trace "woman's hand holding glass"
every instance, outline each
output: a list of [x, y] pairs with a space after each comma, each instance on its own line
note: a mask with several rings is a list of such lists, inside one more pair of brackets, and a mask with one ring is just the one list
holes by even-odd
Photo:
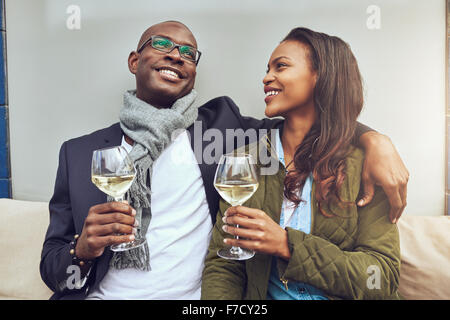
[[[256, 191], [259, 185], [258, 180], [258, 176], [255, 161], [251, 155], [235, 153], [222, 155], [218, 164], [214, 180], [214, 186], [223, 199], [233, 206], [241, 205], [251, 198]], [[234, 245], [230, 248], [225, 248], [218, 250], [217, 254], [222, 258], [236, 260], [244, 260], [252, 258], [256, 252], [251, 250], [243, 249]], [[236, 224], [236, 229], [240, 226]]]
[[[290, 251], [288, 245], [287, 231], [285, 230], [263, 211], [258, 209], [250, 208], [243, 206], [235, 206], [230, 208], [224, 213], [223, 222], [227, 224], [223, 226], [223, 230], [231, 235], [238, 236], [240, 239], [224, 239], [224, 242], [229, 245], [241, 247], [261, 253], [278, 256], [289, 261], [290, 255]], [[234, 227], [231, 225], [239, 225], [239, 228]]]

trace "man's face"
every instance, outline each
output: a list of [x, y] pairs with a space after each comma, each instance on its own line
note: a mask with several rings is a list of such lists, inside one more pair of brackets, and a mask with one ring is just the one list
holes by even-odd
[[[129, 58], [129, 66], [130, 70], [136, 77], [137, 97], [155, 106], [162, 107], [169, 107], [178, 99], [184, 96], [190, 92], [194, 86], [196, 73], [196, 63], [180, 57], [178, 48], [174, 48], [170, 53], [161, 52], [151, 47], [149, 42], [140, 53], [132, 52]], [[197, 48], [197, 44], [193, 34], [184, 25], [174, 22], [164, 22], [151, 27], [144, 33], [138, 46], [139, 47], [152, 36], [158, 35], [169, 39], [178, 44], [191, 46]]]

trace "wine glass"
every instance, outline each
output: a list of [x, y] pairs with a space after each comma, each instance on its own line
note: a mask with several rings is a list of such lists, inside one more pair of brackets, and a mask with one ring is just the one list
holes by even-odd
[[[222, 198], [227, 202], [233, 206], [241, 205], [252, 196], [259, 186], [257, 172], [254, 159], [250, 154], [226, 154], [221, 156], [215, 175], [214, 186]], [[246, 260], [254, 256], [255, 252], [252, 250], [233, 246], [230, 248], [225, 248], [218, 250], [217, 254], [222, 258], [236, 260]], [[236, 239], [240, 238], [236, 235]]]
[[[121, 146], [114, 147], [97, 150], [93, 152], [91, 171], [91, 180], [101, 191], [114, 198], [114, 201], [123, 202], [125, 194], [133, 183], [136, 173], [134, 165], [125, 148]], [[138, 228], [134, 241], [113, 245], [109, 248], [113, 251], [123, 251], [135, 248], [143, 245], [146, 241], [145, 237], [142, 237]], [[140, 226], [140, 215], [137, 213], [136, 218]]]

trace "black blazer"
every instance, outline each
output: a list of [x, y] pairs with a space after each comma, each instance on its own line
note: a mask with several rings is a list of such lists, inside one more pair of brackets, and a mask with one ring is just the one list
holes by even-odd
[[[50, 221], [43, 246], [40, 267], [41, 277], [48, 287], [55, 292], [51, 299], [84, 299], [90, 288], [96, 288], [107, 272], [112, 253], [109, 248], [105, 248], [104, 254], [95, 260], [88, 279], [84, 287], [79, 290], [67, 289], [67, 279], [73, 273], [67, 273], [67, 269], [71, 264], [71, 256], [69, 252], [70, 242], [76, 234], [80, 234], [90, 207], [107, 201], [106, 195], [94, 186], [91, 180], [91, 158], [94, 150], [113, 146], [120, 145], [123, 134], [120, 125], [117, 123], [107, 128], [102, 129], [87, 135], [64, 142], [60, 150], [58, 167], [54, 192], [49, 204]], [[218, 129], [225, 136], [226, 129], [269, 129], [282, 120], [276, 119], [267, 119], [259, 120], [249, 117], [243, 117], [235, 103], [228, 97], [219, 97], [208, 102], [199, 108], [199, 114], [197, 120], [201, 122], [201, 130], [195, 130], [195, 124], [188, 128], [191, 139], [191, 145], [193, 149], [201, 144], [203, 148], [211, 141], [204, 141], [202, 135], [205, 130], [211, 128]], [[213, 224], [218, 210], [219, 196], [213, 185], [217, 161], [210, 165], [199, 160], [199, 165]], [[225, 138], [222, 153], [225, 151]]]

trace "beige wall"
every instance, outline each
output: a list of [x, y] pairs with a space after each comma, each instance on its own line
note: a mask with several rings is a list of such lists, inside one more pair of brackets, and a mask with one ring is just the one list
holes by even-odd
[[[444, 213], [445, 193], [445, 0], [376, 0], [318, 0], [314, 1], [286, 0], [223, 1], [219, 0], [114, 1], [110, 0], [6, 0], [6, 9], [12, 176], [13, 198], [48, 201], [51, 196], [56, 172], [59, 147], [64, 140], [87, 133], [115, 122], [124, 90], [134, 88], [134, 79], [128, 70], [126, 62], [129, 52], [134, 49], [142, 31], [151, 24], [170, 19], [182, 20], [192, 29], [204, 54], [198, 68], [197, 88], [200, 103], [220, 95], [229, 95], [237, 102], [244, 114], [262, 117], [264, 108], [262, 82], [268, 58], [272, 50], [291, 28], [301, 26], [339, 36], [350, 44], [358, 60], [365, 83], [366, 104], [360, 120], [392, 138], [411, 173], [406, 213], [417, 215], [440, 215]], [[69, 14], [65, 11], [73, 3], [81, 8], [81, 29], [70, 31], [66, 25]], [[368, 29], [378, 22], [368, 7], [375, 4], [380, 10], [380, 29]]]

